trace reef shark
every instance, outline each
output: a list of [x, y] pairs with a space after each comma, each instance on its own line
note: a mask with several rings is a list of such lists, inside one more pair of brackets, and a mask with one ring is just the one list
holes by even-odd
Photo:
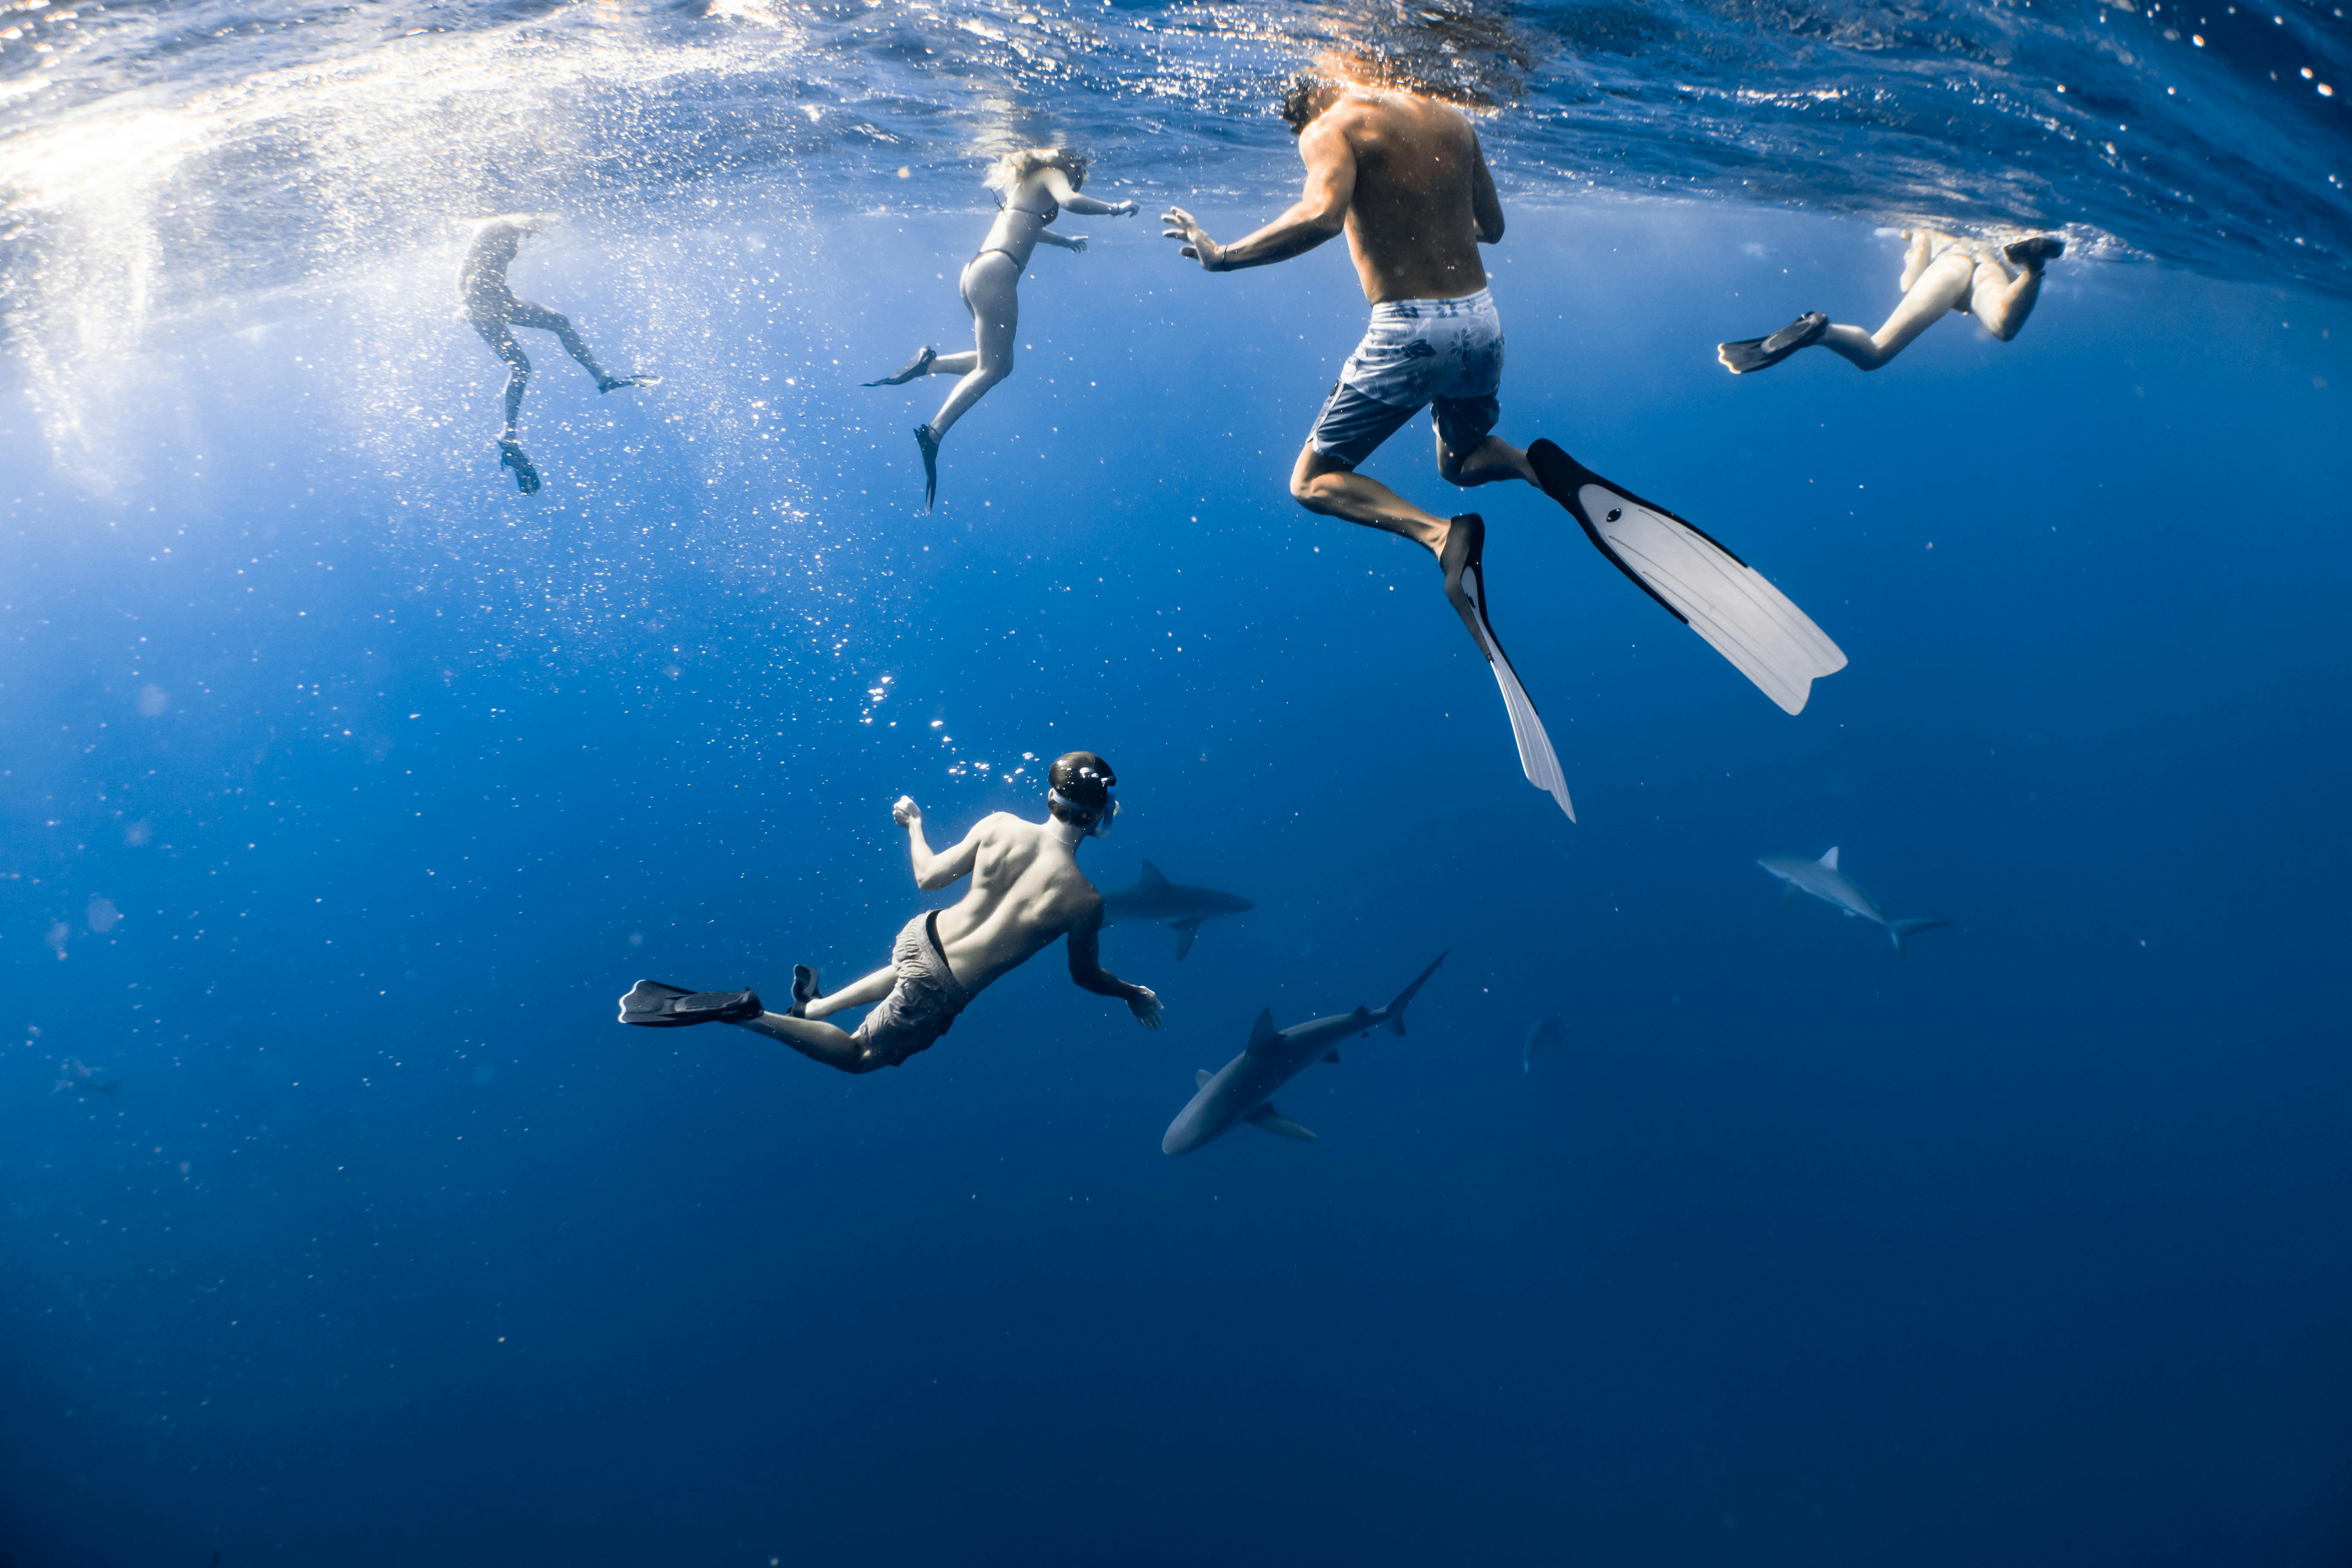
[[67, 1057], [60, 1070], [64, 1075], [56, 1079], [53, 1093], [73, 1089], [85, 1098], [93, 1094], [103, 1094], [112, 1102], [119, 1104], [118, 1093], [123, 1080], [118, 1076], [102, 1076], [100, 1070], [89, 1068], [77, 1057]]
[[1801, 890], [1841, 908], [1849, 916], [1868, 919], [1885, 929], [1898, 954], [1906, 953], [1907, 938], [1920, 931], [1954, 924], [1949, 919], [1890, 919], [1875, 900], [1843, 875], [1839, 868], [1839, 849], [1833, 847], [1818, 860], [1790, 857], [1760, 858], [1757, 864], [1787, 884], [1783, 898], [1792, 898]]
[[1138, 882], [1130, 889], [1104, 895], [1105, 924], [1119, 921], [1167, 924], [1177, 932], [1176, 959], [1181, 962], [1191, 951], [1203, 920], [1246, 911], [1255, 908], [1253, 900], [1210, 889], [1172, 883], [1150, 860], [1145, 860]]
[[1215, 1074], [1202, 1068], [1196, 1075], [1197, 1093], [1166, 1130], [1162, 1152], [1172, 1155], [1190, 1152], [1245, 1121], [1279, 1136], [1313, 1141], [1318, 1135], [1280, 1114], [1271, 1103], [1272, 1094], [1317, 1061], [1339, 1062], [1338, 1042], [1383, 1025], [1399, 1036], [1405, 1035], [1403, 1017], [1406, 1005], [1447, 956], [1443, 953], [1385, 1007], [1375, 1010], [1360, 1005], [1351, 1014], [1321, 1018], [1277, 1031], [1269, 1008], [1260, 1013], [1244, 1050]]

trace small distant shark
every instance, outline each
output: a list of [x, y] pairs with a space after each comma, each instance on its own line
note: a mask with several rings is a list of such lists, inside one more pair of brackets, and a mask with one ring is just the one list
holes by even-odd
[[1443, 953], [1385, 1007], [1376, 1010], [1360, 1005], [1351, 1014], [1321, 1018], [1276, 1031], [1269, 1007], [1259, 1014], [1245, 1050], [1213, 1075], [1203, 1068], [1195, 1075], [1199, 1092], [1171, 1123], [1162, 1140], [1163, 1153], [1173, 1155], [1192, 1152], [1244, 1121], [1279, 1136], [1313, 1141], [1318, 1135], [1280, 1114], [1271, 1103], [1271, 1095], [1316, 1061], [1339, 1062], [1338, 1044], [1341, 1039], [1364, 1034], [1383, 1024], [1395, 1034], [1404, 1036], [1403, 1015], [1408, 1003], [1447, 956]]
[[1255, 908], [1253, 900], [1210, 889], [1172, 883], [1150, 860], [1143, 861], [1139, 879], [1133, 888], [1104, 895], [1105, 924], [1122, 921], [1133, 923], [1164, 923], [1177, 931], [1176, 959], [1181, 962], [1191, 951], [1203, 920], [1247, 911]]
[[1558, 1047], [1564, 1043], [1564, 1026], [1561, 1014], [1552, 1014], [1545, 1016], [1530, 1028], [1525, 1038], [1523, 1053], [1523, 1072], [1531, 1072], [1533, 1059], [1539, 1046]]
[[68, 1057], [60, 1069], [64, 1075], [56, 1079], [53, 1093], [72, 1089], [86, 1097], [92, 1094], [103, 1094], [111, 1101], [119, 1104], [118, 1092], [122, 1081], [119, 1076], [104, 1077], [75, 1057]]
[[1907, 938], [1920, 931], [1955, 924], [1948, 918], [1891, 920], [1876, 901], [1843, 875], [1839, 869], [1839, 849], [1833, 847], [1817, 861], [1800, 858], [1762, 858], [1757, 863], [1787, 884], [1783, 899], [1792, 898], [1801, 890], [1839, 907], [1848, 915], [1868, 919], [1885, 929], [1898, 954], [1906, 953]]

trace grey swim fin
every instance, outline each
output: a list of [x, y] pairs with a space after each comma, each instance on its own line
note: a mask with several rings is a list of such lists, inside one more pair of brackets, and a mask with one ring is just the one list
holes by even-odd
[[1517, 677], [1488, 619], [1483, 573], [1484, 522], [1479, 513], [1454, 517], [1441, 556], [1446, 594], [1490, 665], [1503, 696], [1525, 776], [1531, 784], [1551, 795], [1572, 823], [1575, 816], [1563, 774], [1538, 712]]
[[924, 510], [931, 510], [935, 500], [937, 479], [937, 462], [940, 441], [927, 422], [913, 428], [924, 466], [926, 478]]
[[1570, 511], [1602, 554], [1678, 619], [1689, 626], [1786, 711], [1793, 715], [1804, 709], [1812, 680], [1844, 668], [1847, 657], [1796, 605], [1732, 552], [1690, 523], [1592, 473], [1548, 439], [1538, 439], [1527, 452], [1546, 493]]
[[694, 993], [665, 983], [639, 980], [621, 1000], [619, 1022], [644, 1026], [676, 1027], [711, 1022], [741, 1022], [760, 1016], [764, 1008], [756, 992]]

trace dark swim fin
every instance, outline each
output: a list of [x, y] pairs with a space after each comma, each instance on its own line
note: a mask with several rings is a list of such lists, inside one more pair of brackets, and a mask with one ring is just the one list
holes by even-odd
[[805, 1004], [823, 996], [819, 972], [812, 966], [795, 964], [792, 990], [793, 1003], [786, 1016], [793, 1017], [805, 1017]]
[[1531, 784], [1551, 795], [1572, 822], [1575, 818], [1564, 777], [1539, 717], [1511, 667], [1488, 618], [1483, 574], [1484, 522], [1480, 514], [1471, 513], [1454, 517], [1439, 560], [1444, 573], [1445, 593], [1493, 670], [1504, 699], [1525, 775]]
[[1766, 338], [1718, 344], [1718, 360], [1735, 374], [1747, 374], [1771, 367], [1794, 353], [1819, 342], [1831, 322], [1823, 312], [1807, 312], [1786, 327]]
[[934, 503], [937, 481], [937, 460], [940, 441], [927, 423], [915, 427], [914, 432], [924, 464], [926, 480], [924, 510], [930, 511]]
[[2063, 237], [2045, 234], [2030, 237], [2007, 243], [2002, 248], [2004, 256], [2011, 264], [2026, 269], [2040, 268], [2064, 254], [2065, 243]]
[[536, 494], [541, 487], [541, 476], [521, 447], [515, 440], [503, 438], [499, 441], [501, 467], [514, 470], [519, 490], [525, 495]]
[[635, 374], [627, 376], [608, 378], [601, 382], [598, 388], [600, 395], [627, 388], [658, 385], [662, 380], [661, 376], [650, 374]]
[[1676, 516], [1592, 473], [1548, 439], [1536, 440], [1527, 452], [1543, 490], [1576, 518], [1595, 547], [1627, 577], [1712, 646], [1787, 712], [1796, 715], [1806, 704], [1812, 680], [1845, 668], [1843, 651], [1773, 585], [1713, 538]]
[[903, 384], [929, 373], [931, 365], [938, 356], [934, 347], [925, 345], [898, 371], [877, 380], [860, 384], [866, 387]]
[[690, 993], [677, 986], [640, 979], [621, 1000], [619, 1021], [625, 1024], [660, 1027], [683, 1026], [711, 1022], [740, 1023], [758, 1016], [765, 1010], [756, 992]]

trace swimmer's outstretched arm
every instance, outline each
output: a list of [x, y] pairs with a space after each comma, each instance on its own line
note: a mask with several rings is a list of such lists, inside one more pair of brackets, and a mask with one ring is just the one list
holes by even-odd
[[1040, 230], [1037, 236], [1039, 242], [1076, 252], [1082, 252], [1087, 248], [1087, 237], [1082, 235], [1062, 236], [1048, 228]]
[[1351, 147], [1342, 132], [1319, 121], [1309, 125], [1300, 141], [1300, 153], [1308, 171], [1302, 198], [1272, 223], [1231, 246], [1222, 246], [1211, 239], [1194, 218], [1182, 208], [1172, 208], [1162, 215], [1163, 237], [1181, 240], [1180, 256], [1198, 259], [1206, 270], [1215, 272], [1281, 262], [1311, 250], [1344, 231], [1357, 169]]
[[1136, 1020], [1149, 1030], [1161, 1027], [1162, 1007], [1155, 994], [1146, 987], [1122, 982], [1102, 967], [1099, 962], [1099, 933], [1104, 917], [1098, 898], [1090, 910], [1070, 931], [1066, 942], [1072, 982], [1091, 993], [1125, 1000]]
[[1139, 212], [1139, 204], [1132, 200], [1107, 203], [1083, 195], [1071, 186], [1065, 174], [1059, 169], [1050, 168], [1044, 172], [1043, 184], [1063, 210], [1082, 216], [1134, 216]]
[[927, 844], [919, 806], [908, 796], [901, 796], [893, 808], [894, 820], [908, 829], [913, 874], [919, 888], [927, 891], [942, 889], [972, 871], [983, 827], [976, 826], [961, 841], [942, 854], [935, 854]]

